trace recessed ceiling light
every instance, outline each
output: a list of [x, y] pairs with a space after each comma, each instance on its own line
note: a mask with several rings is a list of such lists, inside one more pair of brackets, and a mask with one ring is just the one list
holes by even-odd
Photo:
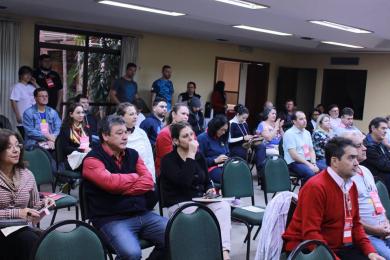
[[282, 36], [292, 36], [292, 34], [280, 32], [266, 29], [255, 27], [244, 25], [236, 25], [232, 27], [248, 30], [259, 32], [271, 34]]
[[349, 26], [335, 23], [323, 20], [321, 20], [323, 21], [313, 20], [308, 21], [308, 22], [316, 24], [333, 28], [350, 32], [355, 33], [372, 33], [372, 31], [370, 31], [362, 29]]
[[251, 9], [262, 9], [269, 8], [268, 6], [262, 5], [259, 4], [246, 1], [238, 0], [216, 0], [214, 1], [222, 2], [224, 3], [238, 6]]
[[137, 5], [129, 4], [115, 1], [107, 0], [101, 0], [103, 1], [98, 1], [98, 3], [103, 4], [119, 7], [127, 8], [135, 10], [148, 12], [160, 14], [164, 15], [175, 16], [181, 16], [186, 15], [183, 13], [175, 12], [146, 7]]
[[321, 43], [323, 43], [333, 45], [345, 47], [352, 48], [363, 48], [365, 47], [354, 45], [341, 43], [329, 41], [321, 41]]

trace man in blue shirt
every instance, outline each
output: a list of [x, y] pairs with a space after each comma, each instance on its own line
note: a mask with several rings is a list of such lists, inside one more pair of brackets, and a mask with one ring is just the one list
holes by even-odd
[[23, 125], [25, 132], [25, 143], [26, 149], [29, 149], [36, 145], [48, 150], [54, 150], [54, 146], [55, 140], [59, 133], [60, 132], [61, 124], [62, 123], [57, 112], [52, 108], [47, 105], [49, 97], [46, 89], [42, 88], [37, 88], [33, 93], [36, 103], [25, 111], [23, 115]]
[[163, 121], [167, 112], [167, 103], [165, 99], [158, 97], [157, 96], [154, 100], [153, 105], [153, 113], [152, 113], [140, 124], [140, 128], [144, 130], [148, 136], [151, 144], [154, 149], [154, 147], [156, 142], [157, 136], [162, 128], [164, 127], [164, 125]]
[[126, 69], [126, 74], [122, 77], [116, 80], [115, 81], [110, 91], [110, 95], [111, 101], [118, 104], [122, 102], [128, 102], [132, 103], [138, 96], [137, 91], [138, 93], [138, 88], [137, 84], [134, 80], [134, 77], [136, 73], [137, 67], [137, 65], [133, 63], [128, 63]]
[[172, 70], [170, 66], [168, 65], [164, 65], [162, 69], [162, 77], [159, 79], [153, 82], [152, 89], [151, 88], [152, 96], [152, 104], [153, 104], [156, 97], [160, 97], [165, 99], [167, 102], [167, 111], [170, 111], [172, 106], [172, 99], [174, 91], [173, 82], [169, 79], [171, 78]]

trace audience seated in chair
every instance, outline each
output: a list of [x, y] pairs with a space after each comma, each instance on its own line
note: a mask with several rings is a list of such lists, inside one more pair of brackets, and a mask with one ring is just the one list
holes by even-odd
[[303, 185], [310, 177], [314, 176], [319, 170], [316, 164], [316, 158], [311, 137], [309, 132], [305, 129], [306, 125], [306, 119], [305, 114], [301, 111], [296, 111], [292, 116], [292, 120], [294, 125], [284, 133], [283, 140], [284, 159], [285, 159], [288, 165], [290, 170], [297, 174], [302, 180]]
[[318, 109], [315, 109], [311, 112], [309, 121], [307, 123], [306, 130], [307, 130], [311, 133], [309, 134], [313, 134], [313, 131], [316, 129], [317, 121], [318, 118], [321, 113]]
[[330, 123], [330, 116], [326, 114], [322, 114], [318, 117], [316, 127], [312, 135], [313, 147], [316, 157], [316, 163], [320, 171], [326, 168], [325, 156], [325, 152], [324, 149], [326, 144], [330, 139], [333, 135]]
[[366, 166], [372, 173], [376, 177], [382, 180], [385, 184], [388, 189], [390, 188], [390, 152], [383, 143], [386, 135], [386, 131], [388, 131], [387, 122], [386, 118], [377, 117], [370, 121], [369, 126], [369, 133], [364, 140], [364, 144], [367, 148], [367, 159], [362, 162], [362, 165]]
[[332, 130], [334, 131], [339, 127], [341, 123], [341, 119], [339, 117], [339, 107], [335, 104], [333, 104], [329, 106], [328, 113], [330, 116], [330, 122]]
[[136, 125], [138, 116], [137, 113], [136, 108], [133, 104], [125, 102], [126, 103], [120, 103], [117, 108], [116, 113], [117, 115], [122, 116], [126, 123], [127, 130], [128, 132], [128, 136], [127, 147], [136, 150], [144, 162], [149, 171], [152, 175], [154, 182], [156, 181], [154, 161], [152, 148], [150, 143], [148, 137], [144, 131]]
[[25, 111], [23, 115], [23, 125], [25, 132], [25, 143], [26, 149], [31, 149], [33, 146], [38, 145], [43, 148], [49, 150], [53, 150], [55, 146], [54, 144], [57, 137], [60, 131], [61, 125], [61, 120], [57, 112], [51, 107], [47, 106], [48, 102], [48, 91], [42, 88], [34, 89], [34, 96], [36, 104], [32, 106]]
[[275, 108], [265, 108], [262, 113], [263, 117], [256, 130], [256, 133], [261, 135], [264, 139], [264, 142], [266, 146], [266, 155], [268, 156], [275, 155], [279, 155], [279, 151], [278, 147], [281, 139], [284, 133], [283, 128], [284, 121], [280, 119], [276, 119], [277, 112]]
[[[23, 154], [23, 146], [20, 139], [15, 132], [7, 129], [0, 129], [0, 220], [1, 228], [16, 225], [11, 222], [19, 219], [21, 221], [20, 225], [31, 223], [37, 224], [41, 218], [38, 210], [45, 206], [51, 206], [56, 204], [49, 197], [41, 201], [38, 191], [34, 176], [24, 165]], [[8, 260], [29, 259], [30, 254], [34, 244], [39, 237], [38, 232], [29, 225], [7, 236], [0, 232], [0, 248], [1, 256]]]
[[[192, 198], [197, 197], [203, 197], [205, 193], [216, 195], [216, 191], [209, 179], [207, 164], [206, 160], [201, 153], [197, 152], [199, 143], [195, 139], [194, 132], [189, 124], [185, 122], [174, 123], [170, 126], [173, 142], [175, 146], [174, 150], [168, 154], [162, 159], [161, 166], [161, 191], [164, 202], [164, 206], [168, 207], [168, 212], [170, 216], [183, 204], [191, 202]], [[223, 249], [224, 251], [224, 259], [229, 259], [230, 243], [231, 220], [230, 213], [231, 209], [229, 203], [225, 201], [208, 203], [207, 202], [206, 206], [211, 209], [216, 216], [220, 225]]]
[[161, 159], [167, 154], [173, 150], [173, 146], [172, 139], [169, 126], [173, 123], [184, 122], [188, 122], [189, 110], [186, 104], [176, 103], [172, 108], [168, 116], [167, 122], [167, 126], [163, 128], [157, 137], [155, 149], [156, 153], [155, 167], [157, 176], [159, 176]]
[[[60, 142], [60, 146], [55, 149], [62, 149], [62, 154], [64, 158], [60, 158], [62, 162], [65, 162], [65, 169], [72, 170], [81, 171], [81, 164], [77, 165], [70, 165], [68, 159], [68, 155], [69, 155], [76, 151], [79, 152], [80, 157], [84, 158], [89, 151], [91, 151], [90, 145], [91, 143], [91, 138], [89, 130], [84, 123], [85, 115], [83, 107], [80, 103], [72, 103], [68, 107], [64, 121], [62, 125], [60, 133], [58, 136]], [[77, 161], [82, 161], [82, 159]]]
[[339, 126], [334, 129], [334, 133], [336, 136], [340, 136], [341, 135], [345, 132], [354, 131], [360, 132], [360, 131], [357, 127], [353, 125], [354, 116], [354, 112], [352, 108], [346, 107], [342, 109], [341, 114], [341, 121]]
[[[249, 116], [249, 110], [245, 107], [240, 104], [234, 107], [236, 113], [235, 117], [229, 121], [229, 146], [230, 156], [233, 157], [237, 156], [243, 158], [245, 161], [247, 158], [248, 150], [242, 146], [247, 142], [251, 141], [255, 136], [251, 135], [249, 129], [248, 125], [246, 121]], [[260, 172], [264, 166], [264, 163], [266, 155], [266, 149], [265, 144], [261, 143], [254, 146], [254, 150], [255, 154], [254, 161], [256, 165], [257, 171]]]
[[[389, 222], [386, 215], [385, 210], [380, 200], [374, 178], [369, 169], [359, 164], [356, 174], [352, 178], [352, 179], [356, 186], [358, 194], [360, 220], [372, 244], [379, 254], [387, 259], [390, 259], [390, 238], [387, 237], [390, 235]], [[357, 148], [358, 154], [358, 162], [360, 163], [366, 159], [366, 148], [363, 143], [364, 136], [358, 132], [347, 132], [341, 136], [351, 140]]]
[[198, 136], [199, 146], [200, 151], [206, 159], [210, 176], [213, 181], [217, 183], [221, 183], [223, 167], [223, 163], [228, 159], [229, 152], [228, 141], [229, 129], [229, 125], [226, 116], [222, 115], [216, 115], [208, 124], [207, 131], [203, 133]]
[[292, 100], [290, 99], [285, 102], [285, 104], [284, 109], [278, 114], [278, 118], [279, 118], [284, 121], [283, 128], [284, 131], [288, 130], [289, 128], [293, 126], [293, 119], [292, 119], [295, 112], [295, 102]]
[[148, 117], [147, 115], [146, 119], [140, 124], [140, 128], [144, 130], [148, 136], [153, 149], [155, 145], [157, 137], [161, 130], [164, 126], [164, 119], [166, 115], [167, 111], [167, 103], [165, 99], [160, 98], [156, 97], [152, 103], [153, 111]]
[[201, 103], [200, 99], [196, 97], [192, 97], [188, 103], [189, 109], [189, 116], [188, 121], [194, 131], [196, 135], [197, 136], [202, 133], [204, 132], [204, 116], [202, 111], [201, 110]]
[[310, 179], [302, 188], [299, 193], [298, 204], [291, 221], [286, 231], [283, 236], [285, 243], [285, 251], [290, 252], [300, 243], [305, 240], [319, 240], [325, 242], [339, 259], [368, 259], [384, 260], [377, 253], [365, 233], [359, 217], [358, 193], [355, 185], [351, 179], [355, 174], [358, 168], [358, 152], [356, 146], [351, 140], [339, 137], [330, 140], [325, 147], [326, 162], [330, 167]]
[[[189, 107], [190, 105], [190, 101], [191, 101], [193, 97], [195, 97], [199, 99], [199, 101], [201, 100], [201, 96], [195, 92], [196, 90], [196, 83], [191, 81], [187, 83], [187, 91], [179, 94], [178, 97], [177, 103], [184, 103], [188, 104]], [[201, 102], [199, 107], [202, 107]]]
[[84, 120], [85, 126], [88, 130], [93, 139], [98, 138], [98, 132], [97, 119], [95, 115], [91, 113], [90, 108], [89, 100], [87, 96], [83, 95], [78, 95], [75, 100], [76, 102], [81, 104], [84, 110], [84, 115], [85, 113]]
[[128, 136], [125, 121], [119, 116], [111, 115], [102, 120], [101, 128], [99, 133], [102, 144], [92, 150], [87, 156], [83, 164], [84, 189], [86, 198], [88, 202], [88, 217], [96, 228], [100, 230], [111, 245], [120, 259], [141, 259], [141, 248], [139, 239], [144, 239], [153, 243], [155, 247], [148, 259], [164, 259], [165, 255], [164, 236], [167, 220], [151, 211], [155, 204], [154, 184], [151, 174], [137, 152], [130, 148], [126, 148]]

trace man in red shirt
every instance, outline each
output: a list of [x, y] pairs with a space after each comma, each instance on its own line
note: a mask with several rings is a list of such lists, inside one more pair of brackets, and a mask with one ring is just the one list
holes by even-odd
[[385, 259], [378, 255], [368, 239], [360, 222], [357, 188], [351, 179], [356, 172], [358, 165], [358, 152], [352, 141], [341, 137], [337, 137], [330, 140], [325, 148], [326, 163], [331, 166], [310, 179], [300, 191], [299, 196], [298, 204], [293, 216], [292, 220], [283, 236], [285, 243], [285, 251], [290, 252], [301, 242], [305, 240], [319, 240], [327, 244], [334, 253], [337, 259], [351, 259], [356, 260], [360, 259], [381, 260]]
[[94, 148], [86, 157], [83, 163], [83, 172], [85, 196], [88, 202], [87, 209], [87, 218], [91, 220], [94, 226], [100, 230], [114, 249], [118, 259], [141, 259], [142, 255], [139, 239], [143, 239], [151, 242], [156, 246], [148, 259], [164, 259], [165, 255], [164, 239], [167, 220], [151, 211], [154, 206], [154, 183], [151, 175], [137, 151], [130, 148], [126, 148], [128, 135], [125, 121], [120, 116], [112, 115], [102, 120], [99, 135], [102, 144]]

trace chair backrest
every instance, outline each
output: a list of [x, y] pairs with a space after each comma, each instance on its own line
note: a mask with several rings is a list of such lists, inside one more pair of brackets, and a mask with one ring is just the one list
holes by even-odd
[[265, 188], [266, 193], [273, 193], [283, 191], [289, 191], [291, 188], [291, 184], [290, 180], [289, 171], [286, 162], [282, 158], [274, 156], [267, 159], [264, 170], [264, 174]]
[[84, 187], [85, 185], [83, 180], [80, 180], [79, 189], [79, 204], [80, 208], [81, 218], [82, 221], [86, 221], [87, 219], [87, 201], [86, 199]]
[[54, 180], [50, 158], [48, 157], [47, 153], [40, 148], [37, 147], [30, 151], [25, 150], [24, 153], [24, 158], [27, 162], [27, 167], [33, 174], [35, 178], [38, 187], [39, 186], [43, 184], [53, 184]]
[[11, 124], [9, 119], [5, 116], [4, 115], [0, 115], [0, 128], [9, 129], [9, 130], [13, 130], [12, 124]]
[[246, 161], [241, 158], [234, 157], [228, 160], [224, 165], [222, 177], [222, 193], [224, 197], [234, 197], [238, 198], [247, 197], [252, 197], [253, 199], [254, 194], [252, 174], [248, 165]]
[[[91, 226], [81, 221], [75, 220], [67, 220], [58, 223], [48, 228], [40, 238], [33, 250], [32, 257], [33, 260], [61, 260], [74, 259], [93, 260], [106, 259], [106, 252], [103, 241], [97, 231]], [[62, 228], [68, 225], [77, 225], [72, 231], [58, 231], [57, 229], [61, 227]]]
[[379, 197], [382, 204], [386, 211], [386, 215], [389, 220], [390, 218], [390, 200], [388, 190], [383, 182], [377, 180], [376, 185], [378, 192]]
[[63, 149], [61, 149], [62, 144], [61, 142], [61, 138], [56, 138], [55, 143], [55, 160], [57, 164], [57, 171], [59, 168], [61, 163], [63, 163], [64, 158]]
[[[334, 254], [332, 252], [327, 245], [326, 246], [323, 242], [316, 240], [306, 240], [299, 244], [291, 253], [288, 258], [288, 260], [334, 260], [335, 258]], [[313, 245], [316, 245], [316, 248], [311, 251], [311, 252], [307, 254], [303, 253], [304, 250]]]
[[[171, 260], [196, 260], [200, 259], [205, 260], [223, 260], [220, 229], [217, 219], [211, 210], [202, 204], [196, 203], [188, 203], [176, 210], [174, 214], [168, 222], [165, 235], [165, 239], [166, 247], [168, 248]], [[190, 210], [194, 209], [195, 211], [189, 214], [182, 212], [187, 209]]]

